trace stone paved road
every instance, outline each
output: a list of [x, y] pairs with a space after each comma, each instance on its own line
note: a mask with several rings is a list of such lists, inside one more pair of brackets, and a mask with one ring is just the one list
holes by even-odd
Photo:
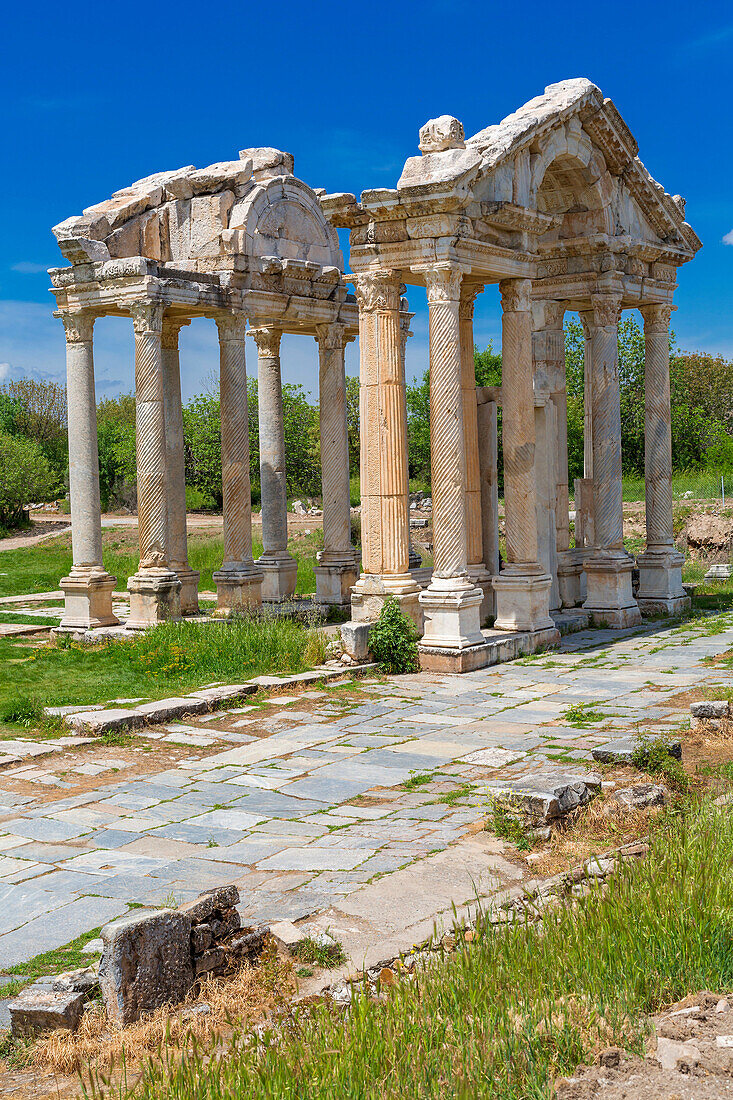
[[[593, 746], [615, 737], [619, 730], [676, 730], [689, 724], [688, 706], [671, 698], [703, 684], [729, 684], [731, 675], [701, 662], [733, 645], [733, 616], [719, 616], [677, 627], [615, 634], [589, 630], [565, 639], [560, 651], [454, 678], [427, 673], [363, 685], [358, 703], [337, 688], [272, 699], [266, 709], [246, 706], [145, 732], [146, 742], [176, 760], [144, 775], [130, 773], [129, 753], [101, 747], [78, 764], [80, 748], [0, 770], [0, 968], [59, 945], [127, 910], [128, 904], [179, 903], [210, 886], [238, 882], [245, 921], [296, 919], [326, 913], [365, 949], [370, 938], [404, 933], [466, 901], [518, 882], [519, 868], [504, 857], [502, 843], [479, 830], [487, 782], [553, 768], [584, 767]], [[605, 714], [602, 722], [578, 729], [567, 710], [591, 702]], [[95, 789], [68, 795], [83, 778]]]

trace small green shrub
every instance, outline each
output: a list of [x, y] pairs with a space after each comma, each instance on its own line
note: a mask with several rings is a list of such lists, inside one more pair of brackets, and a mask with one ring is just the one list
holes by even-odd
[[487, 822], [485, 829], [499, 838], [514, 844], [521, 851], [529, 851], [532, 846], [530, 840], [526, 834], [524, 824], [518, 815], [512, 812], [503, 802], [495, 798], [490, 802]]
[[43, 708], [39, 701], [27, 696], [20, 695], [0, 705], [0, 722], [17, 724], [26, 727], [36, 726], [43, 718]]
[[327, 942], [319, 942], [312, 937], [307, 936], [298, 943], [293, 950], [295, 957], [302, 963], [310, 963], [326, 968], [336, 967], [347, 960], [341, 944], [335, 941], [331, 943]]
[[690, 781], [680, 761], [670, 755], [670, 739], [662, 736], [647, 736], [640, 737], [637, 746], [632, 755], [632, 764], [639, 769], [662, 777], [667, 785], [679, 795], [686, 795], [690, 793], [691, 787]]
[[371, 629], [369, 643], [372, 654], [384, 672], [395, 674], [414, 672], [419, 669], [419, 664], [416, 640], [418, 636], [415, 626], [403, 613], [396, 598], [388, 597], [383, 606], [378, 619]]

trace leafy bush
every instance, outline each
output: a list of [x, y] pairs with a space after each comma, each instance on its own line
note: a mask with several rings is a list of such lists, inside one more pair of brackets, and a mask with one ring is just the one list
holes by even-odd
[[518, 851], [530, 851], [532, 846], [531, 842], [525, 831], [525, 826], [521, 818], [499, 799], [495, 798], [490, 801], [486, 830], [498, 837], [516, 845]]
[[397, 674], [417, 671], [419, 667], [417, 644], [418, 633], [412, 621], [404, 615], [395, 597], [388, 597], [383, 606], [378, 619], [370, 631], [369, 645], [374, 657], [384, 671], [391, 674]]
[[6, 434], [0, 434], [0, 526], [10, 529], [22, 526], [24, 519], [24, 510], [31, 502], [48, 501], [53, 499], [58, 489], [58, 480], [40, 445], [32, 440]]
[[689, 794], [691, 787], [690, 781], [679, 760], [669, 754], [670, 740], [663, 736], [643, 736], [639, 738], [637, 746], [632, 755], [632, 762], [634, 766], [651, 774], [659, 775], [669, 787], [681, 795]]

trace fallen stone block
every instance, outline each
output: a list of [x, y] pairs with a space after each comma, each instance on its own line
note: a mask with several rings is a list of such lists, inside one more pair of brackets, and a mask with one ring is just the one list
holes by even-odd
[[199, 714], [206, 713], [209, 709], [209, 702], [206, 698], [181, 697], [179, 698], [172, 698], [141, 704], [135, 708], [136, 712], [144, 716], [147, 721], [153, 724], [182, 717], [187, 714]]
[[711, 566], [704, 576], [703, 581], [729, 580], [733, 576], [733, 565], [726, 563], [719, 563]]
[[373, 624], [368, 622], [357, 622], [349, 621], [341, 625], [340, 629], [341, 637], [345, 652], [351, 658], [359, 661], [368, 659], [369, 654], [369, 640], [371, 629]]
[[98, 974], [93, 967], [85, 967], [72, 970], [59, 974], [53, 979], [51, 988], [55, 992], [68, 992], [81, 993], [87, 995], [91, 993], [99, 984]]
[[225, 950], [219, 946], [206, 951], [195, 959], [194, 968], [196, 977], [216, 971], [224, 968], [227, 961], [227, 956]]
[[730, 704], [725, 700], [720, 701], [701, 701], [690, 704], [690, 712], [692, 717], [698, 719], [718, 719], [730, 716]]
[[81, 993], [44, 991], [32, 988], [26, 990], [15, 1000], [9, 1003], [12, 1034], [19, 1037], [29, 1037], [44, 1031], [62, 1029], [73, 1031], [77, 1028], [83, 1013], [85, 995]]
[[240, 900], [239, 892], [236, 885], [231, 884], [220, 888], [210, 890], [196, 898], [180, 906], [177, 912], [186, 916], [191, 922], [196, 924], [208, 921], [216, 911], [226, 911], [237, 905]]
[[291, 953], [297, 946], [305, 938], [302, 932], [290, 921], [281, 921], [270, 926], [270, 933], [278, 944]]
[[[635, 738], [622, 738], [593, 748], [592, 753], [593, 758], [600, 763], [624, 765], [631, 765], [633, 754], [644, 746]], [[669, 755], [681, 761], [682, 754], [681, 743], [678, 739], [666, 742]]]
[[677, 1042], [660, 1036], [657, 1041], [656, 1059], [665, 1070], [677, 1070], [689, 1075], [699, 1062], [701, 1057], [699, 1048], [694, 1041]]
[[538, 773], [515, 780], [498, 782], [487, 787], [493, 794], [528, 816], [534, 825], [542, 825], [559, 818], [588, 803], [600, 790], [600, 777], [589, 773], [585, 775], [546, 773]]
[[66, 717], [63, 722], [70, 727], [99, 734], [121, 729], [142, 727], [146, 722], [145, 716], [136, 710], [122, 709], [112, 709], [95, 712], [88, 710]]
[[641, 810], [651, 807], [665, 805], [667, 792], [664, 787], [653, 784], [641, 784], [636, 786], [615, 791], [611, 799], [623, 807]]
[[104, 926], [101, 934], [104, 947], [99, 973], [100, 984], [108, 1016], [113, 1021], [122, 1025], [136, 1021], [145, 1013], [153, 1011], [164, 1004], [179, 1004], [193, 987], [194, 977], [191, 954], [191, 917], [181, 911], [161, 910], [156, 912], [128, 915]]
[[234, 935], [225, 945], [228, 956], [236, 958], [241, 962], [245, 957], [251, 964], [261, 955], [270, 929], [266, 924], [256, 928], [245, 929]]
[[221, 918], [217, 918], [214, 914], [209, 920], [209, 926], [215, 941], [226, 940], [228, 937], [241, 928], [241, 919], [238, 910], [234, 907], [223, 911]]
[[204, 699], [211, 705], [236, 699], [256, 693], [257, 689], [257, 685], [250, 682], [242, 684], [217, 687], [211, 687], [192, 692], [189, 697], [193, 699]]

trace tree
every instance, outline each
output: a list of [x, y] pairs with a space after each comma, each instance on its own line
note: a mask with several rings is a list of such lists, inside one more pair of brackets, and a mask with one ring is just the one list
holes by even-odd
[[408, 456], [409, 476], [430, 484], [431, 470], [429, 384], [429, 370], [426, 370], [419, 382], [406, 388], [407, 427], [408, 435]]
[[0, 527], [11, 529], [23, 526], [25, 519], [25, 510], [30, 503], [53, 500], [59, 488], [58, 479], [39, 443], [23, 437], [2, 433], [0, 437]]
[[66, 426], [66, 388], [51, 381], [39, 381], [28, 377], [8, 382], [0, 389], [0, 393], [13, 402], [13, 427], [12, 434], [25, 436], [39, 444], [42, 452], [47, 458], [59, 479], [64, 477], [68, 461]]
[[195, 396], [183, 409], [184, 442], [187, 483], [197, 488], [220, 508], [222, 504], [222, 471], [220, 401], [218, 395], [207, 393]]
[[346, 376], [346, 391], [347, 427], [349, 450], [349, 468], [350, 476], [358, 475], [360, 470], [360, 385], [358, 377], [352, 376]]
[[134, 506], [136, 498], [136, 446], [135, 397], [132, 392], [101, 400], [97, 407], [97, 422], [101, 504], [104, 512], [116, 505]]

